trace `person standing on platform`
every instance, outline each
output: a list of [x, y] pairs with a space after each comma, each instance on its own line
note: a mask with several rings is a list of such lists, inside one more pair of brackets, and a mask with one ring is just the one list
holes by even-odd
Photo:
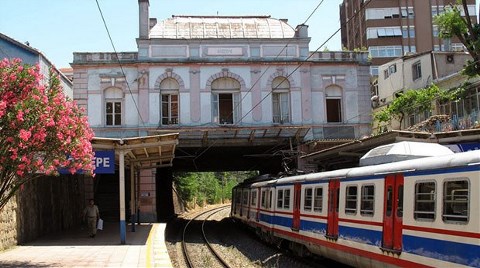
[[84, 209], [84, 216], [83, 214], [84, 219], [86, 219], [89, 232], [89, 236], [92, 238], [95, 237], [97, 228], [97, 220], [100, 218], [99, 211], [98, 207], [94, 204], [94, 199], [90, 199], [89, 201], [89, 205]]

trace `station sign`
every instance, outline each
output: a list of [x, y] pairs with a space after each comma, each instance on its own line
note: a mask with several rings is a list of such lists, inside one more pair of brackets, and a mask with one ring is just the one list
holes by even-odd
[[115, 172], [115, 151], [113, 150], [107, 150], [103, 151], [95, 151], [94, 162], [95, 168], [94, 173], [97, 174], [114, 174]]
[[[92, 161], [94, 165], [95, 169], [92, 173], [99, 174], [115, 174], [115, 151], [113, 150], [105, 150], [103, 151], [94, 151], [95, 155]], [[69, 170], [65, 168], [59, 168], [58, 170], [60, 174], [70, 174]], [[81, 170], [77, 170], [77, 174], [81, 174], [85, 171]]]

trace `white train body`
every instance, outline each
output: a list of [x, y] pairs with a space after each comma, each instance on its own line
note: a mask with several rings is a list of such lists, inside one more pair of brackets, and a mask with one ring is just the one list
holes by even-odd
[[258, 235], [272, 243], [288, 243], [290, 248], [302, 254], [307, 248], [310, 253], [321, 255], [357, 267], [382, 267], [386, 266], [417, 267], [457, 267], [467, 266], [480, 267], [480, 151], [469, 152], [421, 158], [397, 162], [317, 173], [242, 183], [234, 189], [231, 216], [256, 229]]

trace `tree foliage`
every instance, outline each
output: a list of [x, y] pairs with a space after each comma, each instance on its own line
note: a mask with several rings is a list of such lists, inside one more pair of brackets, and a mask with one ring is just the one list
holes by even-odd
[[417, 113], [423, 113], [432, 110], [434, 103], [440, 101], [447, 101], [455, 98], [459, 91], [446, 91], [439, 88], [435, 85], [432, 85], [426, 88], [414, 90], [408, 90], [397, 97], [384, 109], [374, 114], [374, 120], [378, 122], [381, 128], [389, 124], [394, 120], [398, 120], [401, 126], [406, 115]]
[[[465, 75], [472, 76], [480, 75], [480, 25], [477, 23], [472, 23], [468, 9], [466, 0], [461, 0], [458, 5], [453, 5], [446, 7], [444, 12], [436, 16], [434, 20], [439, 28], [439, 37], [444, 38], [448, 38], [457, 37], [465, 46], [473, 59], [468, 61], [467, 65], [463, 71]], [[461, 17], [463, 10], [465, 16]]]
[[193, 173], [178, 173], [174, 174], [174, 182], [179, 193], [183, 200], [189, 203], [195, 202], [198, 205], [211, 204], [215, 204], [231, 198], [232, 188], [242, 181], [257, 174], [254, 172], [197, 172]]
[[63, 167], [73, 173], [82, 168], [87, 172], [93, 170], [92, 160], [93, 154], [90, 141], [93, 136], [93, 132], [89, 126], [86, 118], [74, 102], [66, 98], [62, 90], [58, 77], [51, 70], [47, 85], [42, 83], [43, 79], [38, 66], [23, 65], [19, 59], [10, 60], [5, 59], [0, 62], [0, 200], [0, 211], [19, 187], [30, 179], [44, 175], [58, 175], [58, 168]]

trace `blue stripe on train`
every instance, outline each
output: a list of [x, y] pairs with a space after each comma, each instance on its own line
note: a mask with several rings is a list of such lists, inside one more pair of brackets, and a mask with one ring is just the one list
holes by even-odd
[[343, 239], [349, 240], [370, 245], [373, 245], [380, 246], [382, 241], [382, 232], [380, 231], [365, 229], [345, 226], [339, 225], [339, 236]]
[[304, 231], [309, 231], [315, 233], [326, 234], [327, 223], [319, 222], [308, 220], [301, 220], [300, 227], [301, 230]]
[[[480, 267], [480, 246], [435, 239], [426, 238], [415, 236], [403, 235], [403, 251], [413, 254], [422, 256], [451, 262], [476, 267]], [[343, 239], [364, 243], [375, 246], [380, 246], [382, 243], [382, 231], [378, 231], [339, 225], [339, 236]], [[261, 213], [260, 218], [261, 221], [288, 228], [292, 227], [292, 217], [266, 215]], [[327, 224], [309, 220], [301, 220], [300, 230], [304, 231], [308, 231], [316, 233], [326, 233]]]
[[480, 246], [478, 245], [467, 244], [449, 241], [427, 238], [407, 235], [403, 235], [403, 251], [418, 255], [466, 265], [476, 267], [480, 267]]

